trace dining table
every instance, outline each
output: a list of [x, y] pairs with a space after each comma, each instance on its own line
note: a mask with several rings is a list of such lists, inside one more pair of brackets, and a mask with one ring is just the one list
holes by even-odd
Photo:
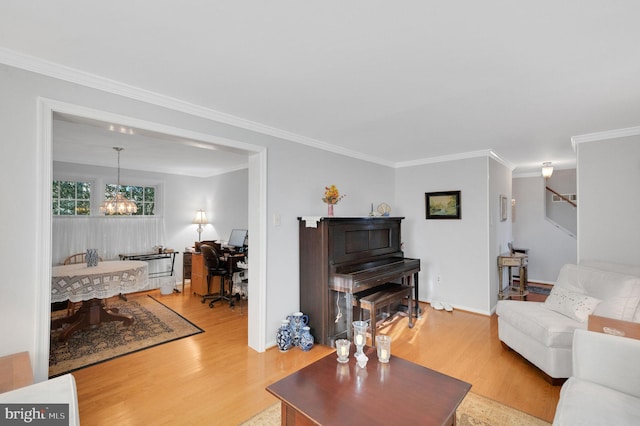
[[134, 320], [132, 316], [119, 313], [117, 308], [110, 308], [105, 304], [105, 300], [111, 297], [139, 291], [146, 287], [148, 279], [148, 263], [143, 261], [103, 261], [94, 266], [89, 266], [85, 263], [59, 265], [52, 267], [51, 292], [51, 302], [61, 302], [65, 301], [82, 302], [80, 308], [71, 315], [51, 320], [51, 330], [61, 328], [65, 324], [69, 324], [59, 336], [60, 340], [65, 341], [76, 331], [88, 328], [96, 327], [105, 322], [120, 321], [127, 326], [133, 324]]

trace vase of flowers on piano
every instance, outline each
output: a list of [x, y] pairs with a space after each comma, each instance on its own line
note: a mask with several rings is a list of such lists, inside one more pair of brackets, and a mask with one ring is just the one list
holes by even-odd
[[346, 194], [340, 195], [339, 191], [335, 185], [331, 185], [330, 187], [325, 187], [324, 197], [321, 200], [327, 204], [328, 208], [327, 216], [331, 217], [334, 216], [334, 205], [338, 203], [341, 199], [345, 197]]

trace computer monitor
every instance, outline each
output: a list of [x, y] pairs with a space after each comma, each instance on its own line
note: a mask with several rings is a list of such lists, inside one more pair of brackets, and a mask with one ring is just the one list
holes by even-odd
[[232, 229], [227, 245], [233, 247], [242, 248], [246, 239], [248, 233], [247, 229]]

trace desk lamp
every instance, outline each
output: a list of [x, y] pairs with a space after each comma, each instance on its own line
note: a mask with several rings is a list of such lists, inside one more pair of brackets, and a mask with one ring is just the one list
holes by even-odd
[[198, 224], [198, 228], [197, 229], [199, 236], [198, 242], [199, 241], [201, 241], [201, 234], [203, 230], [203, 225], [208, 223], [207, 220], [205, 212], [202, 210], [198, 210], [195, 217], [193, 221], [194, 224]]

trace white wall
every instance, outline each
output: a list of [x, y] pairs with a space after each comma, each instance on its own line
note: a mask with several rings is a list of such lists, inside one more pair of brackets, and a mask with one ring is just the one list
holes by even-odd
[[[49, 168], [37, 166], [50, 147], [42, 146], [38, 127], [38, 98], [42, 97], [189, 131], [228, 139], [266, 148], [268, 163], [266, 188], [267, 211], [255, 211], [267, 219], [266, 239], [267, 249], [266, 257], [265, 322], [257, 324], [251, 314], [254, 308], [250, 298], [250, 340], [258, 328], [269, 346], [275, 339], [275, 333], [283, 317], [299, 308], [298, 241], [297, 215], [324, 214], [326, 207], [321, 201], [324, 185], [335, 184], [348, 196], [337, 206], [337, 215], [363, 215], [369, 213], [370, 202], [394, 200], [393, 169], [349, 158], [227, 125], [197, 116], [6, 66], [0, 64], [0, 118], [2, 131], [0, 149], [0, 176], [5, 184], [2, 191], [3, 199], [12, 201], [13, 208], [3, 209], [1, 224], [0, 267], [4, 271], [19, 271], [19, 280], [5, 276], [0, 285], [0, 328], [3, 339], [0, 355], [23, 351], [31, 353], [37, 380], [42, 380], [46, 367], [38, 363], [49, 354], [38, 352], [38, 344], [50, 331], [41, 329], [37, 302], [42, 288], [50, 285], [47, 275], [33, 266], [35, 261], [51, 265], [50, 236], [40, 226], [42, 220], [38, 215], [49, 208], [47, 200], [39, 199], [36, 194], [46, 193], [49, 188], [42, 188], [43, 176]], [[167, 245], [176, 245], [194, 238], [196, 234], [189, 224], [199, 204], [193, 203], [183, 214], [168, 222], [168, 226], [185, 227], [177, 241], [167, 241]], [[274, 215], [281, 216], [280, 225], [275, 225]]]
[[599, 260], [632, 265], [640, 265], [640, 189], [640, 136], [635, 136], [583, 143], [577, 144], [578, 164], [577, 172], [578, 192], [578, 260]]
[[[419, 298], [423, 301], [446, 301], [459, 308], [486, 314], [490, 313], [490, 269], [496, 261], [488, 262], [490, 256], [489, 243], [488, 161], [486, 157], [467, 159], [402, 168], [396, 171], [396, 197], [397, 211], [391, 214], [407, 217], [403, 223], [402, 236], [406, 257], [421, 258], [421, 271], [419, 275]], [[461, 190], [461, 220], [425, 220], [425, 192]]]
[[[530, 281], [545, 283], [554, 283], [562, 266], [567, 263], [576, 263], [576, 239], [564, 231], [559, 229], [551, 222], [546, 219], [544, 198], [546, 190], [543, 176], [536, 177], [519, 177], [513, 179], [513, 197], [516, 203], [515, 208], [515, 217], [513, 221], [513, 247], [529, 249], [528, 277]], [[578, 202], [582, 203], [579, 197]]]
[[[489, 270], [489, 291], [487, 303], [491, 311], [493, 311], [498, 300], [499, 286], [499, 276], [497, 268], [497, 257], [502, 254], [508, 252], [508, 242], [512, 240], [511, 204], [512, 182], [512, 178], [511, 169], [489, 157], [489, 176], [488, 199], [489, 216], [488, 223], [489, 234], [488, 237], [488, 254], [487, 263]], [[507, 219], [502, 222], [501, 201], [500, 196], [505, 196], [507, 200]], [[503, 287], [507, 287], [507, 273], [503, 271]]]

